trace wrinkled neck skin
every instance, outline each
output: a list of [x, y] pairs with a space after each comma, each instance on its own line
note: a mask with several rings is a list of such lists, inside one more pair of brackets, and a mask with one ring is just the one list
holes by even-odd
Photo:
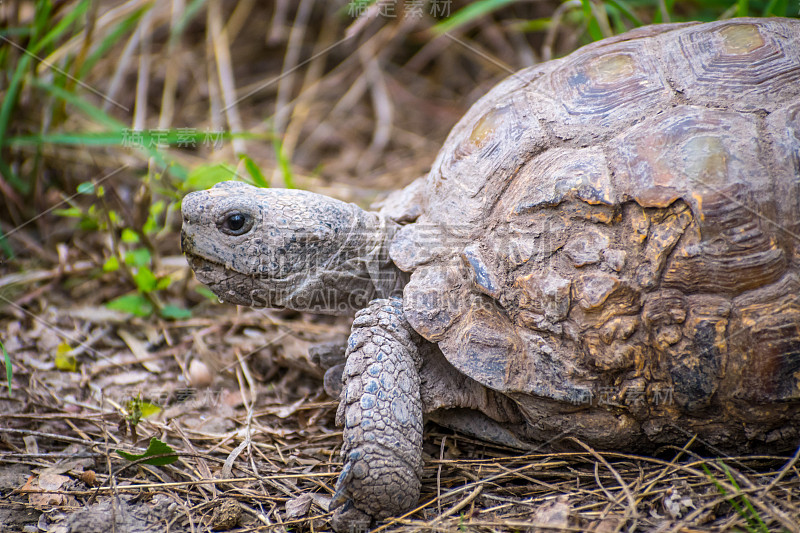
[[348, 204], [352, 209], [352, 225], [347, 229], [340, 247], [332, 255], [327, 254], [327, 245], [320, 248], [318, 257], [314, 257], [313, 247], [308, 248], [310, 263], [307, 273], [299, 272], [287, 278], [287, 290], [286, 307], [297, 310], [326, 314], [345, 315], [366, 307], [371, 300], [402, 294], [402, 289], [409, 278], [394, 265], [389, 256], [389, 245], [399, 225], [376, 213], [364, 211], [352, 204]]

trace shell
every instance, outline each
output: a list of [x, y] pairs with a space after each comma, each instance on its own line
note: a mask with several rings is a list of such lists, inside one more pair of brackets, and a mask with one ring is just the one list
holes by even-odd
[[719, 414], [716, 432], [731, 421], [764, 420], [757, 437], [768, 441], [797, 410], [800, 387], [800, 21], [787, 19], [739, 19], [711, 23], [651, 26], [587, 46], [569, 56], [515, 73], [478, 101], [452, 131], [426, 180], [413, 184], [402, 226], [389, 251], [398, 267], [413, 274], [404, 291], [404, 308], [410, 324], [427, 339], [438, 344], [450, 363], [487, 387], [510, 395], [545, 439], [570, 422], [584, 426], [596, 442], [621, 445], [642, 439], [675, 440], [663, 420], [696, 420], [709, 429], [708, 413]]

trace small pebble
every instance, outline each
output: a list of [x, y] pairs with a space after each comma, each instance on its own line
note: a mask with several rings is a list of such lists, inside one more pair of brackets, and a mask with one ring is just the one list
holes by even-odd
[[208, 366], [203, 362], [197, 359], [191, 361], [188, 372], [190, 384], [195, 387], [206, 387], [212, 384], [213, 378], [212, 374]]
[[96, 473], [91, 470], [86, 470], [80, 474], [80, 478], [87, 486], [92, 487], [95, 485], [96, 479]]

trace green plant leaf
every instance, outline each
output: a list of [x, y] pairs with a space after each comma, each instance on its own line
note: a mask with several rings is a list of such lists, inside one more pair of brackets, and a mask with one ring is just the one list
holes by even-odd
[[161, 407], [155, 404], [142, 400], [140, 395], [126, 402], [126, 409], [130, 414], [129, 419], [136, 424], [138, 424], [140, 420], [156, 414], [162, 411]]
[[80, 218], [84, 215], [81, 209], [77, 207], [71, 207], [66, 209], [57, 209], [52, 212], [55, 214], [61, 216], [75, 218]]
[[121, 237], [122, 242], [130, 244], [138, 243], [140, 239], [138, 234], [130, 228], [124, 228], [121, 233]]
[[469, 4], [465, 7], [459, 10], [450, 17], [435, 26], [433, 29], [437, 34], [442, 34], [455, 29], [474, 20], [486, 15], [508, 4], [515, 2], [517, 0], [479, 0]]
[[120, 266], [118, 258], [116, 256], [112, 256], [107, 259], [103, 265], [103, 272], [114, 272], [118, 270]]
[[159, 200], [152, 203], [149, 209], [151, 216], [157, 216], [164, 212], [166, 205], [164, 200]]
[[93, 231], [101, 228], [105, 229], [105, 224], [99, 224], [98, 221], [89, 217], [82, 217], [77, 226], [82, 230], [89, 231]]
[[93, 182], [82, 182], [77, 187], [77, 192], [80, 194], [84, 194], [89, 195], [94, 193], [95, 188]]
[[155, 404], [149, 403], [151, 402], [142, 401], [140, 407], [142, 415], [142, 418], [146, 418], [153, 415], [157, 414], [162, 411], [161, 407]]
[[234, 169], [228, 165], [224, 164], [213, 164], [209, 165], [201, 165], [190, 171], [185, 182], [185, 188], [193, 190], [202, 190], [207, 189], [220, 182], [236, 179], [237, 175]]
[[11, 395], [12, 383], [12, 365], [10, 357], [2, 341], [0, 341], [0, 350], [2, 350], [3, 358], [6, 371], [7, 385], [9, 393]]
[[8, 28], [0, 29], [0, 36], [7, 37], [23, 37], [27, 38], [31, 36], [33, 32], [32, 28], [26, 27], [14, 27], [12, 28]]
[[[31, 86], [40, 88], [47, 91], [57, 98], [74, 105], [85, 112], [93, 118], [95, 122], [103, 124], [112, 129], [121, 129], [123, 124], [110, 117], [103, 111], [93, 106], [88, 102], [75, 94], [67, 90], [52, 83], [48, 83], [40, 80], [34, 77], [29, 77], [28, 81]], [[44, 144], [43, 135], [36, 135], [25, 138], [16, 138], [8, 140], [8, 144], [31, 142], [36, 145]], [[87, 144], [81, 141], [80, 135], [72, 135], [68, 134], [64, 135], [55, 134], [54, 137], [65, 137], [65, 138], [81, 144]], [[3, 134], [5, 127], [2, 122], [2, 113], [0, 113], [0, 137]], [[3, 106], [14, 100], [6, 95]], [[23, 60], [30, 56], [25, 55]], [[99, 135], [107, 135], [105, 132]], [[4, 144], [0, 140], [0, 145]]]
[[72, 348], [67, 342], [61, 342], [57, 347], [55, 358], [55, 366], [58, 370], [70, 372], [74, 372], [77, 371], [78, 365], [77, 361], [74, 355], [71, 354]]
[[166, 305], [160, 310], [160, 314], [163, 318], [168, 319], [183, 319], [190, 318], [192, 315], [191, 311], [177, 306], [171, 305]]
[[156, 233], [163, 227], [159, 220], [159, 216], [166, 210], [166, 204], [163, 200], [159, 200], [150, 204], [149, 215], [142, 228], [143, 232], [148, 235]]
[[269, 187], [269, 185], [261, 170], [252, 159], [248, 156], [244, 154], [240, 154], [240, 158], [244, 163], [245, 167], [253, 180], [254, 184], [259, 187], [265, 188]]
[[[132, 454], [120, 450], [116, 450], [117, 454], [130, 461], [135, 461], [149, 457], [167, 454], [175, 454], [175, 450], [165, 443], [154, 437], [150, 441], [149, 445], [145, 452], [141, 454]], [[161, 466], [174, 463], [178, 459], [177, 455], [168, 455], [170, 456], [156, 457], [144, 461], [142, 463], [157, 466]]]
[[152, 315], [153, 310], [152, 304], [141, 294], [127, 294], [106, 303], [106, 307], [110, 309], [126, 312], [136, 316], [145, 317]]
[[157, 282], [157, 278], [149, 268], [145, 266], [141, 266], [133, 276], [135, 282], [139, 290], [145, 293], [149, 293], [156, 289]]
[[148, 266], [151, 261], [151, 255], [148, 249], [144, 248], [138, 248], [126, 252], [124, 258], [126, 264], [137, 267]]
[[211, 290], [204, 286], [199, 286], [195, 288], [195, 292], [203, 296], [216, 304], [219, 300], [218, 296], [214, 294]]

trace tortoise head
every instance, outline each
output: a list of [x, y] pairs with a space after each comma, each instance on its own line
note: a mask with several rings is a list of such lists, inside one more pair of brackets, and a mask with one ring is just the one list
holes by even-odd
[[330, 314], [343, 314], [363, 306], [377, 294], [372, 271], [378, 272], [389, 259], [385, 252], [386, 226], [376, 214], [363, 211], [355, 205], [301, 190], [257, 188], [244, 183], [231, 181], [217, 184], [209, 190], [190, 193], [182, 202], [183, 225], [181, 239], [182, 248], [199, 281], [205, 284], [223, 301], [240, 305], [281, 308]]

